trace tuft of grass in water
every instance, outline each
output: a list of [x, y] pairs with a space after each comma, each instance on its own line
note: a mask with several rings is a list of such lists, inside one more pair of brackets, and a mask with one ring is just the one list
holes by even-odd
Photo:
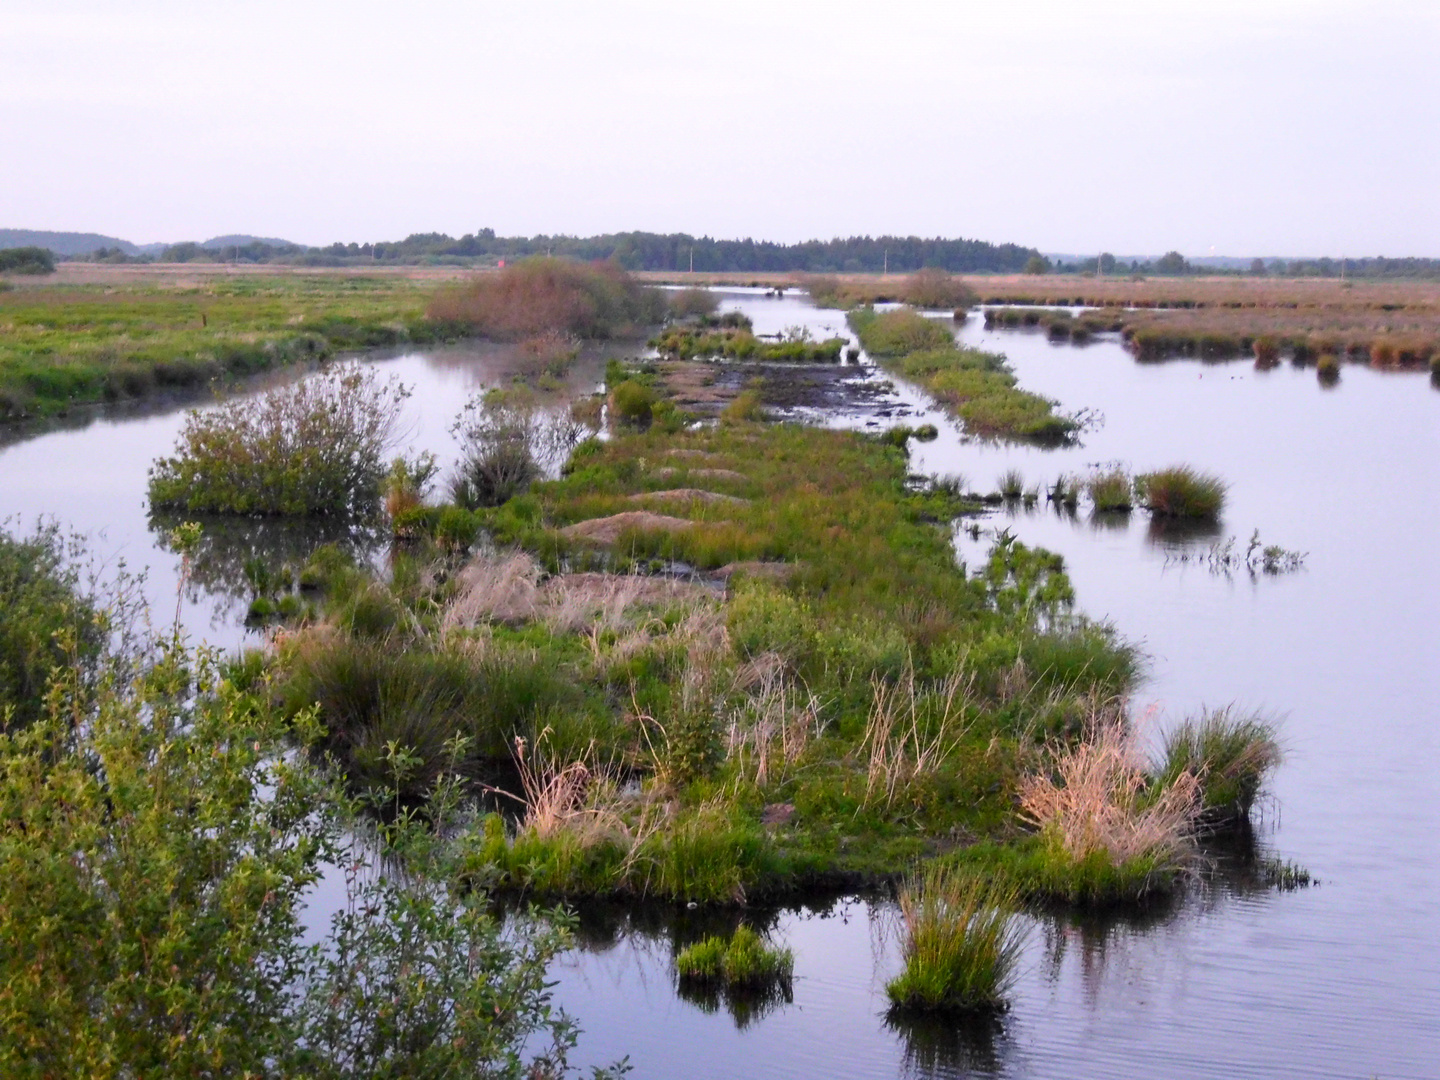
[[887, 984], [886, 991], [896, 1009], [920, 1011], [968, 1011], [1001, 1009], [1015, 978], [1024, 943], [1024, 929], [1015, 912], [1019, 897], [1014, 887], [999, 880], [983, 878], [946, 863], [932, 862], [906, 882], [900, 891], [899, 902], [904, 928], [905, 971]]
[[1238, 825], [1246, 822], [1267, 778], [1283, 759], [1274, 723], [1256, 715], [1239, 714], [1232, 706], [1204, 712], [1199, 717], [1187, 718], [1164, 737], [1159, 779], [1164, 786], [1186, 772], [1199, 778], [1203, 820], [1212, 825]]
[[997, 479], [997, 489], [1006, 500], [1020, 499], [1024, 491], [1024, 479], [1022, 473], [1017, 469], [1009, 469]]
[[1123, 470], [1118, 467], [1109, 471], [1097, 473], [1086, 480], [1085, 486], [1086, 491], [1092, 502], [1094, 510], [1099, 512], [1128, 511], [1133, 507], [1133, 487], [1131, 479]]
[[1218, 477], [1200, 472], [1189, 466], [1181, 465], [1137, 476], [1134, 482], [1134, 491], [1141, 504], [1157, 516], [1209, 520], [1218, 519], [1224, 507], [1228, 485]]
[[719, 936], [711, 936], [682, 950], [675, 959], [679, 977], [682, 981], [731, 989], [762, 990], [791, 981], [793, 973], [793, 955], [791, 950], [768, 946], [756, 931], [742, 924], [728, 941]]

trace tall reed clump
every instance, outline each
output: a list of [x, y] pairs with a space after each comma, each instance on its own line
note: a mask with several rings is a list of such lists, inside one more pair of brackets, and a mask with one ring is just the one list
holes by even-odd
[[1156, 516], [1195, 519], [1217, 519], [1223, 510], [1228, 486], [1223, 480], [1212, 474], [1202, 473], [1192, 467], [1181, 465], [1139, 475], [1134, 482], [1134, 491], [1141, 504]]
[[1014, 887], [999, 880], [988, 880], [949, 864], [932, 862], [906, 882], [898, 895], [903, 927], [904, 972], [887, 984], [886, 991], [896, 1009], [920, 1011], [977, 1011], [1003, 1009], [1016, 976], [1024, 942], [1024, 928], [1016, 912], [1019, 897]]
[[668, 306], [661, 291], [641, 285], [614, 263], [580, 263], [560, 258], [538, 257], [523, 260], [499, 271], [438, 293], [427, 308], [427, 316], [441, 323], [468, 326], [474, 333], [498, 340], [519, 340], [548, 332], [572, 334], [582, 338], [609, 338], [637, 332], [643, 327], [662, 323]]
[[217, 408], [189, 412], [173, 456], [159, 458], [150, 471], [149, 494], [152, 509], [248, 515], [343, 515], [374, 510], [386, 475], [385, 452], [393, 442], [408, 389], [393, 378], [382, 382], [373, 369], [344, 363], [259, 396], [235, 398]]
[[1132, 480], [1122, 468], [1117, 468], [1097, 473], [1088, 478], [1085, 485], [1094, 509], [1098, 512], [1121, 512], [1131, 510], [1133, 505]]
[[1243, 715], [1228, 707], [1204, 712], [1197, 718], [1187, 718], [1164, 737], [1158, 781], [1165, 786], [1184, 774], [1194, 775], [1199, 780], [1202, 820], [1212, 827], [1244, 826], [1269, 774], [1280, 764], [1283, 755], [1278, 742], [1274, 723], [1257, 715]]
[[793, 974], [793, 955], [791, 950], [768, 946], [756, 931], [742, 924], [728, 941], [720, 936], [711, 936], [682, 950], [676, 958], [677, 971], [681, 982], [734, 990], [762, 991], [780, 984], [789, 984]]

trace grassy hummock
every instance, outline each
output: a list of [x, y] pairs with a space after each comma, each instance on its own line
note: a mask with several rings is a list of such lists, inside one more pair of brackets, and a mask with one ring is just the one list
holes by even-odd
[[968, 432], [980, 436], [1026, 440], [1046, 444], [1071, 441], [1079, 427], [1075, 419], [1055, 413], [1055, 402], [1020, 389], [1001, 355], [956, 346], [952, 332], [937, 321], [906, 308], [878, 313], [869, 308], [853, 309], [846, 318], [867, 352], [893, 373], [919, 383], [962, 420]]

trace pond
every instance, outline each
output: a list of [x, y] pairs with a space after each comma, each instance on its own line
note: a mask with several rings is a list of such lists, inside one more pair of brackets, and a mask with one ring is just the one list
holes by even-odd
[[[670, 962], [673, 946], [698, 932], [696, 913], [644, 910], [586, 913], [584, 944], [556, 965], [557, 997], [584, 1025], [580, 1061], [602, 1063], [629, 1054], [638, 1078], [765, 1076], [1435, 1076], [1440, 1052], [1440, 698], [1434, 626], [1440, 578], [1432, 547], [1440, 526], [1440, 397], [1421, 376], [1346, 366], [1337, 386], [1321, 386], [1313, 369], [1256, 370], [1249, 362], [1137, 364], [1114, 338], [1054, 346], [1039, 332], [986, 330], [975, 316], [958, 331], [962, 341], [1005, 352], [1024, 387], [1100, 416], [1075, 447], [1049, 450], [968, 440], [914, 388], [899, 384], [888, 398], [868, 367], [848, 372], [885, 400], [867, 410], [793, 411], [822, 422], [876, 429], [893, 422], [936, 422], [940, 438], [911, 448], [915, 473], [960, 473], [982, 492], [1013, 467], [1034, 487], [1114, 461], [1137, 471], [1185, 462], [1231, 483], [1224, 519], [1213, 536], [1154, 532], [1145, 513], [1100, 521], [1037, 504], [987, 514], [978, 543], [957, 532], [960, 556], [973, 560], [998, 528], [1063, 554], [1083, 612], [1110, 620], [1150, 658], [1136, 711], [1153, 730], [1204, 705], [1260, 706], [1280, 719], [1287, 755], [1263, 815], [1262, 844], [1312, 871], [1320, 885], [1291, 892], [1240, 889], [1223, 876], [1199, 896], [1140, 921], [1035, 919], [1012, 1009], [996, 1026], [910, 1028], [886, 1023], [882, 984], [898, 967], [890, 904], [882, 898], [848, 898], [769, 914], [775, 938], [796, 952], [793, 998], [753, 1011], [677, 997]], [[0, 515], [22, 530], [41, 513], [90, 536], [97, 555], [151, 570], [147, 589], [158, 614], [175, 610], [176, 562], [146, 518], [145, 470], [171, 448], [184, 416], [174, 403], [135, 415], [107, 414], [0, 447]], [[410, 443], [453, 458], [447, 426], [471, 392], [510, 377], [504, 351], [463, 345], [375, 360], [413, 387]], [[1303, 569], [1282, 575], [1220, 574], [1184, 557], [1234, 535], [1242, 549], [1255, 528], [1263, 540], [1307, 553]], [[802, 297], [732, 291], [723, 301], [752, 315], [759, 333], [806, 326], [817, 338], [844, 331], [840, 313], [816, 310]], [[220, 584], [193, 589], [180, 614], [191, 635], [228, 648], [246, 640], [243, 602]], [[577, 364], [571, 386], [588, 391], [604, 366], [599, 352]]]

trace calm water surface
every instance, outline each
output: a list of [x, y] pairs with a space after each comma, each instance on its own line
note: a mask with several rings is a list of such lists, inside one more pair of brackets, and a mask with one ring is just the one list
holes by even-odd
[[[629, 1054], [638, 1078], [843, 1076], [1188, 1077], [1247, 1076], [1440, 1077], [1440, 692], [1435, 625], [1440, 573], [1432, 551], [1440, 525], [1440, 396], [1423, 377], [1345, 367], [1338, 387], [1321, 388], [1312, 370], [1255, 371], [1249, 362], [1138, 364], [1114, 341], [1052, 347], [1041, 334], [986, 330], [973, 316], [960, 339], [1007, 353], [1023, 386], [1105, 417], [1078, 447], [1050, 451], [968, 441], [912, 387], [897, 386], [896, 415], [936, 422], [942, 437], [912, 449], [915, 472], [962, 473], [980, 491], [1013, 466], [1033, 485], [1114, 461], [1138, 471], [1183, 462], [1224, 475], [1232, 489], [1218, 535], [1179, 540], [1153, 533], [1143, 512], [1117, 524], [1047, 510], [999, 512], [981, 522], [1064, 554], [1084, 612], [1110, 620], [1151, 657], [1139, 704], [1155, 729], [1202, 706], [1238, 702], [1279, 716], [1289, 756], [1277, 776], [1262, 838], [1269, 849], [1310, 869], [1323, 884], [1285, 894], [1219, 889], [1140, 923], [1035, 922], [1012, 1011], [995, 1027], [892, 1027], [885, 1022], [883, 982], [899, 968], [889, 905], [862, 898], [771, 914], [772, 934], [796, 952], [794, 999], [756, 1016], [678, 998], [669, 966], [673, 942], [698, 931], [657, 914], [587, 918], [585, 945], [556, 965], [557, 997], [584, 1025], [581, 1060], [598, 1064]], [[0, 517], [19, 515], [25, 528], [41, 513], [90, 536], [98, 555], [150, 568], [149, 591], [158, 613], [174, 610], [177, 561], [158, 544], [144, 507], [145, 470], [171, 448], [184, 417], [174, 409], [96, 421], [0, 447]], [[448, 425], [470, 393], [509, 377], [504, 358], [470, 346], [376, 361], [414, 387], [409, 442], [452, 459]], [[1302, 571], [1276, 577], [1219, 574], [1176, 558], [1233, 535], [1242, 547], [1256, 527], [1265, 541], [1309, 553]], [[750, 313], [761, 333], [808, 325], [818, 338], [843, 330], [843, 317], [794, 297], [777, 300], [735, 291], [725, 301]], [[193, 637], [229, 647], [245, 639], [242, 597], [198, 587], [181, 608]], [[576, 370], [576, 387], [592, 385], [603, 361], [596, 356]], [[974, 562], [988, 542], [959, 537], [961, 556]], [[864, 427], [874, 419], [831, 416], [815, 419]]]

